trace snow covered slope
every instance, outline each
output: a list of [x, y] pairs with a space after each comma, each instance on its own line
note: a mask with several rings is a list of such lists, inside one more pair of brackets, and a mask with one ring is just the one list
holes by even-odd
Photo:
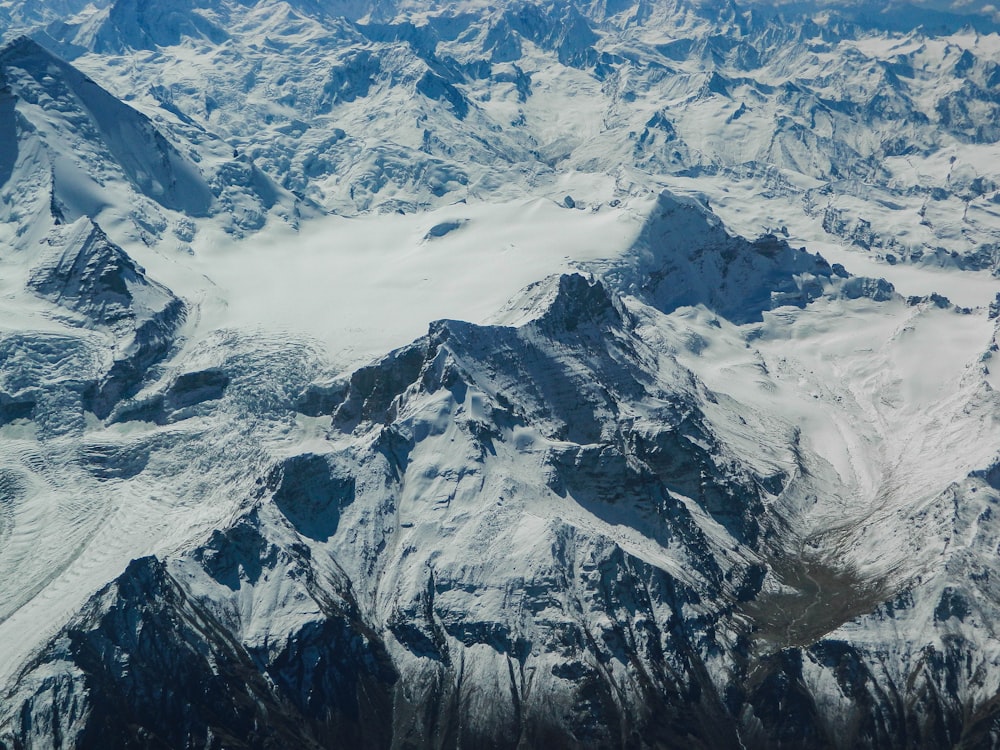
[[567, 193], [582, 205], [609, 199], [589, 189], [594, 175], [613, 176], [617, 198], [651, 191], [705, 192], [726, 222], [745, 235], [784, 231], [800, 242], [836, 244], [882, 260], [997, 270], [997, 183], [989, 165], [997, 161], [997, 72], [1000, 61], [996, 22], [982, 16], [941, 17], [931, 10], [892, 6], [884, 13], [866, 13], [867, 4], [833, 8], [659, 0], [639, 3], [333, 3], [213, 0], [150, 5], [123, 0], [36, 33], [36, 37], [181, 137], [199, 139], [202, 128], [219, 134], [287, 188], [341, 213], [408, 210], [470, 198], [507, 199], [529, 192], [561, 200]]
[[997, 235], [997, 36], [987, 17], [966, 28], [926, 9], [907, 27], [898, 11], [867, 20], [863, 7], [743, 7], [727, 2], [446, 3], [291, 0], [121, 0], [83, 4], [0, 2], [11, 41], [0, 53], [0, 747], [394, 747], [863, 748], [1000, 747], [1000, 516]]
[[193, 219], [226, 211], [231, 231], [261, 226], [268, 211], [283, 202], [286, 216], [293, 217], [295, 198], [283, 192], [250, 163], [225, 153], [227, 148], [206, 135], [202, 149], [184, 154], [169, 142], [148, 118], [124, 104], [74, 68], [52, 55], [27, 37], [19, 37], [0, 52], [2, 162], [4, 241], [22, 249], [41, 237], [49, 227], [87, 216], [111, 225], [127, 221], [132, 227], [119, 229], [123, 235], [151, 243], [171, 234], [181, 242], [192, 240], [194, 229]]

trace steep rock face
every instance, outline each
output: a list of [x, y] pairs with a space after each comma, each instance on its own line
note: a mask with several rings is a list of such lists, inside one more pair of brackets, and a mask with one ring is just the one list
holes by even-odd
[[211, 16], [199, 10], [204, 4], [181, 0], [172, 0], [166, 3], [147, 0], [118, 0], [111, 5], [103, 22], [93, 35], [94, 50], [101, 52], [120, 52], [126, 49], [150, 49], [177, 44], [185, 37], [205, 38], [215, 43], [223, 43], [228, 37], [227, 33], [211, 20]]
[[[193, 220], [220, 214], [229, 220], [231, 232], [261, 229], [272, 209], [294, 224], [299, 215], [298, 201], [257, 168], [253, 162], [202, 128], [184, 135], [197, 139], [197, 149], [184, 139], [168, 140], [153, 121], [29, 38], [20, 36], [0, 51], [0, 174], [0, 195], [4, 195], [3, 217], [17, 230], [17, 246], [39, 239], [48, 226], [74, 222], [83, 217], [100, 220], [110, 226], [124, 216], [132, 226], [131, 234], [149, 244], [171, 234], [178, 240], [190, 243], [196, 230]], [[175, 143], [184, 144], [184, 154]]]
[[[251, 407], [272, 420], [298, 402], [325, 426], [304, 451], [280, 447], [274, 457], [226, 449], [241, 492], [229, 520], [170, 553], [138, 560], [90, 602], [22, 668], [0, 714], [0, 739], [12, 747], [44, 745], [55, 733], [66, 743], [104, 740], [116, 746], [242, 743], [247, 746], [453, 747], [586, 744], [613, 747], [886, 747], [989, 746], [998, 721], [989, 666], [1000, 654], [984, 635], [998, 578], [982, 552], [998, 545], [996, 467], [973, 474], [910, 513], [962, 541], [938, 568], [891, 589], [855, 570], [789, 557], [796, 519], [783, 516], [794, 497], [820, 488], [825, 465], [790, 422], [758, 414], [709, 389], [674, 356], [679, 339], [658, 338], [648, 322], [664, 313], [636, 302], [625, 303], [592, 276], [560, 276], [527, 290], [520, 327], [435, 322], [425, 337], [342, 380]], [[230, 363], [177, 377], [162, 396], [183, 414], [185, 399], [220, 398], [247, 419], [248, 372]], [[135, 459], [92, 451], [91, 461], [107, 479]], [[165, 670], [182, 678], [162, 684]]]
[[63, 248], [54, 261], [35, 267], [28, 285], [40, 295], [59, 305], [80, 313], [92, 324], [113, 327], [141, 327], [147, 320], [157, 316], [170, 317], [169, 310], [179, 302], [169, 290], [148, 278], [143, 270], [92, 221], [82, 220], [60, 236], [52, 238], [52, 245]]
[[[117, 166], [136, 190], [164, 207], [200, 216], [208, 211], [212, 201], [211, 193], [195, 166], [170, 145], [148, 119], [125, 105], [81, 73], [52, 55], [28, 38], [23, 37], [9, 44], [0, 54], [0, 71], [14, 95], [28, 107], [44, 107], [50, 100], [62, 117], [49, 119], [48, 128], [60, 122], [86, 138], [89, 148], [98, 147], [103, 151], [95, 160], [99, 166], [108, 161]], [[74, 219], [86, 211], [72, 192], [81, 188], [72, 178], [73, 166], [53, 163], [56, 185], [53, 201], [64, 205]], [[58, 192], [59, 173], [65, 174], [65, 192]], [[33, 130], [21, 127], [21, 132], [28, 134]]]
[[810, 302], [826, 294], [887, 300], [893, 296], [893, 286], [883, 280], [848, 276], [842, 269], [831, 266], [822, 256], [791, 247], [785, 240], [768, 233], [752, 241], [730, 234], [714, 214], [696, 200], [663, 192], [629, 254], [610, 265], [603, 263], [593, 265], [619, 292], [635, 295], [658, 310], [669, 313], [682, 306], [703, 305], [738, 325], [760, 320], [763, 312], [787, 305], [804, 307]]
[[51, 261], [36, 267], [29, 280], [29, 287], [43, 297], [82, 316], [85, 326], [108, 330], [114, 338], [115, 356], [108, 371], [86, 396], [86, 404], [100, 419], [107, 417], [117, 402], [135, 391], [149, 369], [167, 355], [186, 316], [185, 304], [163, 286], [148, 279], [144, 271], [119, 247], [112, 243], [100, 228], [89, 220], [82, 219], [65, 231], [55, 233], [50, 239], [57, 248], [62, 248]]
[[[921, 516], [940, 512], [947, 534], [964, 540], [955, 546], [947, 545], [925, 573], [890, 597], [807, 646], [789, 648], [762, 663], [740, 692], [754, 716], [743, 739], [747, 747], [773, 747], [775, 737], [784, 737], [788, 746], [805, 743], [834, 748], [863, 747], [995, 747], [1000, 726], [995, 679], [988, 676], [998, 648], [990, 633], [995, 615], [989, 611], [997, 594], [995, 562], [991, 554], [981, 555], [983, 550], [995, 551], [1000, 532], [994, 518], [999, 497], [995, 479], [987, 468], [951, 485]], [[830, 591], [838, 583], [817, 576], [816, 583]], [[802, 713], [788, 713], [787, 706], [794, 701]]]
[[[120, 578], [96, 596], [38, 663], [49, 662], [48, 668], [70, 665], [85, 677], [79, 682], [66, 687], [69, 696], [59, 695], [50, 704], [44, 690], [56, 680], [37, 680], [38, 691], [27, 701], [19, 717], [21, 737], [30, 738], [35, 728], [62, 721], [68, 724], [66, 738], [79, 746], [136, 747], [210, 746], [235, 743], [243, 747], [323, 747], [332, 739], [347, 741], [353, 737], [364, 747], [367, 732], [377, 737], [382, 730], [377, 721], [378, 695], [367, 692], [389, 687], [394, 676], [377, 644], [367, 642], [365, 630], [332, 610], [317, 631], [307, 627], [262, 671], [260, 655], [234, 641], [230, 632], [155, 559], [135, 560]], [[61, 702], [68, 699], [86, 705], [86, 711], [60, 720]], [[324, 672], [324, 666], [335, 654], [342, 678]], [[31, 664], [21, 684], [30, 688], [35, 681]], [[234, 546], [241, 537], [239, 526], [229, 534]], [[297, 670], [316, 671], [317, 682], [310, 685], [307, 674]], [[162, 675], [171, 674], [174, 688], [163, 685]], [[309, 702], [319, 703], [323, 712], [309, 712]], [[357, 649], [356, 662], [348, 664], [351, 648]], [[217, 569], [225, 563], [217, 558], [209, 558]], [[121, 640], [126, 631], [132, 632], [127, 643]], [[293, 680], [295, 691], [283, 692]]]
[[[712, 677], [747, 646], [732, 607], [758, 592], [766, 569], [750, 548], [769, 532], [761, 522], [761, 479], [726, 453], [697, 409], [706, 392], [681, 368], [634, 337], [628, 311], [599, 283], [575, 274], [550, 281], [541, 315], [521, 328], [481, 327], [450, 321], [434, 325], [427, 338], [354, 375], [334, 405], [327, 453], [291, 456], [266, 474], [240, 520], [189, 553], [167, 562], [139, 561], [86, 609], [18, 679], [25, 708], [5, 735], [25, 741], [29, 726], [57, 721], [67, 697], [49, 691], [57, 683], [85, 707], [67, 737], [117, 736], [124, 747], [143, 736], [203, 744], [254, 723], [255, 710], [273, 717], [249, 745], [353, 737], [360, 746], [491, 746], [574, 742], [653, 747], [668, 746], [686, 736], [703, 748], [735, 743], [735, 730]], [[198, 695], [152, 693], [163, 668], [186, 676], [178, 690], [212, 685], [211, 713]], [[125, 612], [138, 624], [139, 641], [115, 638]]]

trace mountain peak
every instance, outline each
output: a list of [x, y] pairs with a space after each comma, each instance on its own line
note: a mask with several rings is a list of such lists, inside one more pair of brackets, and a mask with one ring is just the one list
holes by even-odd
[[29, 35], [19, 35], [5, 45], [0, 50], [0, 66], [15, 60], [23, 60], [35, 57], [55, 59], [53, 55]]
[[572, 272], [553, 275], [529, 285], [508, 301], [492, 319], [494, 323], [506, 326], [519, 327], [531, 323], [539, 323], [542, 329], [572, 331], [587, 321], [619, 325], [627, 314], [616, 295], [594, 274], [587, 272]]
[[117, 355], [110, 370], [88, 405], [101, 418], [108, 416], [116, 403], [138, 387], [149, 368], [165, 356], [173, 345], [178, 329], [186, 318], [187, 306], [166, 287], [148, 278], [144, 270], [92, 220], [84, 218], [67, 227], [57, 227], [49, 239], [59, 250], [35, 269], [28, 281], [29, 288], [40, 296], [61, 307], [79, 314], [82, 318], [79, 324], [87, 328], [109, 330], [114, 337]]
[[[7, 146], [10, 152], [30, 151], [29, 140], [47, 149], [52, 177], [52, 202], [69, 222], [81, 216], [93, 216], [112, 200], [107, 194], [113, 171], [118, 171], [132, 188], [164, 207], [196, 216], [206, 216], [214, 200], [212, 192], [197, 167], [170, 144], [148, 118], [118, 99], [76, 68], [55, 56], [30, 37], [20, 36], [0, 51], [0, 75], [15, 97], [29, 104], [37, 104], [51, 100], [57, 106], [22, 110], [20, 116], [34, 127], [5, 127], [14, 142]], [[34, 186], [37, 182], [37, 173], [23, 176]], [[40, 139], [39, 132], [47, 131], [46, 137]], [[17, 72], [8, 70], [14, 62]]]
[[206, 40], [214, 44], [223, 43], [228, 37], [227, 31], [210, 19], [209, 14], [202, 11], [206, 4], [184, 0], [172, 0], [168, 2], [145, 0], [115, 0], [95, 38], [94, 45], [98, 51], [109, 52], [130, 49], [154, 49], [176, 45], [186, 38]]
[[121, 248], [111, 241], [99, 225], [89, 219], [81, 219], [56, 241], [64, 248], [54, 263], [45, 263], [36, 269], [28, 284], [40, 295], [61, 305], [84, 314], [94, 322], [103, 325], [114, 325], [128, 320], [133, 322], [141, 310], [160, 310], [172, 304], [175, 298], [169, 291], [147, 278], [144, 270]]
[[556, 329], [573, 332], [589, 323], [600, 326], [621, 324], [624, 310], [602, 282], [589, 274], [571, 273], [560, 275], [554, 284], [553, 295], [546, 310], [538, 320], [539, 327], [544, 330]]

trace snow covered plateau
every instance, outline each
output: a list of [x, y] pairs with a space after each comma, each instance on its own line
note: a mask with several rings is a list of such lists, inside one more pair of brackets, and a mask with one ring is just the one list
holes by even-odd
[[0, 750], [56, 748], [704, 748], [1000, 748], [1000, 197], [1000, 20], [991, 4], [629, 0], [0, 0]]

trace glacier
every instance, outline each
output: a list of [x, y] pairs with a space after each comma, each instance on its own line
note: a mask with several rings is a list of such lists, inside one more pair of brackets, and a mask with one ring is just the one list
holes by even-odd
[[1000, 30], [987, 9], [892, 5], [878, 15], [862, 4], [650, 0], [553, 3], [397, 0], [11, 0], [0, 4], [0, 515], [0, 748], [355, 747], [887, 748], [1000, 747], [1000, 523], [998, 198]]

